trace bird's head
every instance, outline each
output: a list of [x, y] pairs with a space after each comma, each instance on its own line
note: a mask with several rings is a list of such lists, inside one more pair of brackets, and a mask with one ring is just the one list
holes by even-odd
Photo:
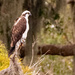
[[23, 12], [21, 16], [28, 17], [31, 15], [31, 12], [27, 10]]

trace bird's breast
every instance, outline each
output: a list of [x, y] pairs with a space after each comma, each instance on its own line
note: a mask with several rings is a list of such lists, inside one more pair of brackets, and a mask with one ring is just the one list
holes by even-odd
[[29, 30], [29, 24], [27, 20], [26, 25], [26, 29], [23, 34], [22, 37], [24, 39], [28, 38], [27, 37], [27, 34]]

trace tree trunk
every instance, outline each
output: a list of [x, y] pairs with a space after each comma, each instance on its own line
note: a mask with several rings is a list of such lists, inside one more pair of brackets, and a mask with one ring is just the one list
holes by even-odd
[[37, 55], [43, 55], [41, 54], [50, 55], [54, 55], [67, 56], [74, 56], [74, 54], [75, 44], [71, 44], [71, 45], [60, 46], [52, 45], [44, 45], [38, 46], [38, 51]]
[[[34, 39], [36, 42], [37, 36], [36, 35], [37, 35], [37, 32], [39, 32], [40, 31], [41, 21], [42, 20], [42, 9], [43, 9], [43, 3], [44, 3], [44, 0], [41, 0], [39, 1], [39, 0], [25, 0], [23, 8], [28, 10], [31, 11], [32, 14], [32, 16], [31, 16], [29, 21], [30, 22], [29, 25], [30, 25], [29, 33], [28, 32], [27, 43], [26, 44], [25, 56], [23, 61], [25, 63], [25, 65], [29, 65], [31, 61], [31, 59], [32, 61], [35, 61], [36, 57], [35, 55], [36, 55], [37, 51], [36, 47], [34, 47], [34, 49], [32, 49], [32, 44], [34, 42]], [[34, 57], [34, 60], [32, 59], [32, 55]], [[36, 44], [35, 46], [37, 46]], [[32, 53], [32, 52], [34, 52]], [[33, 51], [32, 51], [33, 50]]]
[[[71, 10], [72, 16], [73, 22], [72, 20], [73, 24], [73, 41], [75, 44], [75, 0], [67, 0], [67, 4], [68, 2], [71, 6]], [[74, 63], [73, 70], [73, 75], [75, 75], [75, 47], [74, 49], [74, 60], [73, 65]]]
[[[73, 29], [74, 37], [73, 35], [74, 39], [74, 44], [75, 42], [75, 1], [74, 4], [72, 8], [73, 18]], [[74, 49], [74, 60], [73, 64], [74, 64], [73, 68], [73, 72], [74, 74], [72, 75], [75, 75], [75, 47]]]

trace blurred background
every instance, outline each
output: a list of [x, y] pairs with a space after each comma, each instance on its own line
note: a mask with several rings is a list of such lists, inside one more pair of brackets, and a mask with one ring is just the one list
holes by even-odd
[[[75, 40], [75, 1], [73, 0], [0, 0], [0, 47], [0, 55], [1, 53], [0, 60], [0, 64], [1, 68], [0, 70], [2, 70], [2, 64], [5, 64], [1, 62], [6, 58], [1, 59], [2, 57], [2, 53], [4, 49], [8, 51], [10, 49], [11, 31], [13, 25], [17, 17], [18, 18], [20, 16], [23, 11], [28, 10], [32, 13], [32, 15], [29, 19], [30, 30], [29, 30], [27, 39], [26, 44], [26, 48], [22, 50], [21, 51], [20, 57], [24, 59], [22, 61], [24, 65], [29, 65], [32, 57], [32, 51], [34, 48], [34, 58], [33, 62], [37, 62], [36, 61], [41, 55], [37, 57], [37, 50], [38, 52], [37, 46], [40, 45], [46, 45], [50, 44], [55, 45], [69, 45], [74, 44]], [[54, 55], [56, 56], [49, 55], [47, 55], [43, 57], [43, 61], [37, 66], [37, 71], [39, 68], [40, 75], [72, 75], [73, 73], [73, 56], [69, 56], [65, 57]], [[36, 42], [35, 46], [36, 47], [32, 48], [33, 43]], [[8, 53], [5, 50], [4, 54], [5, 53], [4, 55]]]

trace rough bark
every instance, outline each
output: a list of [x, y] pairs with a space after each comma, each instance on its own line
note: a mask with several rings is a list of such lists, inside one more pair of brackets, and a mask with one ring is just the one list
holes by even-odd
[[46, 45], [38, 46], [38, 51], [37, 55], [41, 55], [46, 53], [46, 55], [54, 55], [67, 56], [74, 56], [74, 54], [75, 44], [73, 44], [71, 45], [60, 46], [52, 45]]

